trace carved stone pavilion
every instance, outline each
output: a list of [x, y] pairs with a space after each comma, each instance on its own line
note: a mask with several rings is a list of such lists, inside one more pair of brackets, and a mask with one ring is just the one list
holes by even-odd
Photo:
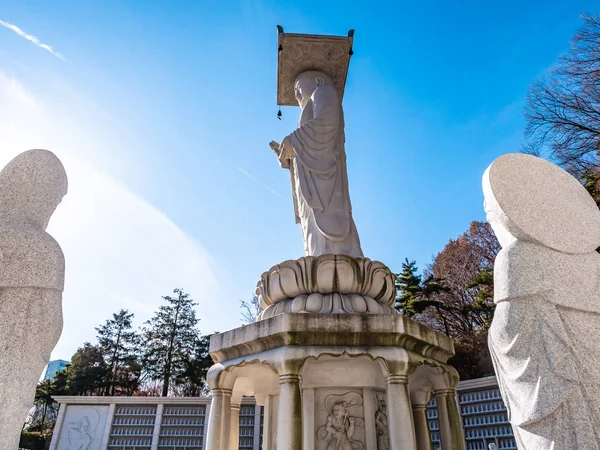
[[[456, 370], [446, 363], [455, 352], [450, 338], [398, 314], [393, 307], [396, 294], [393, 273], [383, 264], [355, 254], [362, 254], [352, 218], [347, 189], [341, 104], [353, 42], [353, 31], [347, 36], [288, 34], [279, 26], [278, 104], [293, 105], [295, 97], [303, 110], [299, 129], [286, 138], [276, 152], [282, 167], [290, 170], [297, 220], [302, 228], [307, 256], [275, 265], [261, 276], [257, 288], [262, 314], [257, 322], [215, 335], [211, 338], [210, 353], [215, 363], [209, 371], [208, 381], [213, 397], [208, 427], [207, 450], [232, 450], [238, 448], [240, 405], [244, 396], [253, 396], [264, 409], [262, 450], [431, 450], [431, 444], [425, 406], [434, 397], [437, 402], [441, 441], [444, 450], [465, 450], [455, 391], [459, 380]], [[325, 172], [313, 168], [304, 156], [330, 156], [331, 163]], [[341, 202], [315, 205], [314, 197], [306, 193], [307, 181], [324, 198], [343, 198]], [[328, 246], [335, 247], [349, 235], [352, 239], [352, 253], [327, 252]], [[331, 147], [309, 148], [315, 143], [334, 142]], [[340, 183], [326, 184], [333, 177], [339, 177]], [[333, 139], [321, 139], [324, 134]]]

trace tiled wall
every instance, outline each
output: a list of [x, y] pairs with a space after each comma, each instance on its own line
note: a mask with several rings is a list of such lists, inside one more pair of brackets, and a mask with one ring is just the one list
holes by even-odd
[[[467, 450], [489, 450], [489, 444], [494, 443], [499, 450], [518, 450], [514, 439], [512, 429], [508, 420], [506, 409], [493, 376], [489, 378], [487, 383], [476, 380], [464, 383], [459, 388], [457, 397], [460, 411]], [[427, 405], [427, 414], [433, 450], [441, 450], [435, 398]]]

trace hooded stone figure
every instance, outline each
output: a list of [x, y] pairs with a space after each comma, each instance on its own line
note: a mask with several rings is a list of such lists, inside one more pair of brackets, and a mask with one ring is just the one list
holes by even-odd
[[363, 256], [356, 227], [353, 219], [348, 187], [345, 147], [344, 120], [340, 98], [328, 75], [315, 69], [299, 73], [294, 84], [295, 95], [299, 105], [302, 109], [297, 130], [283, 139], [279, 151], [279, 160], [282, 167], [290, 169], [296, 222], [301, 224], [306, 256], [316, 256], [328, 253], [343, 254], [355, 257]]
[[62, 293], [64, 285], [64, 257], [59, 245], [45, 230], [52, 215], [67, 191], [67, 178], [63, 165], [53, 153], [45, 150], [29, 150], [15, 157], [0, 173], [0, 402], [0, 449], [18, 448], [21, 429], [28, 412], [33, 403], [37, 382], [62, 331]]
[[489, 333], [489, 346], [500, 388], [520, 450], [600, 450], [600, 337], [600, 255], [596, 250], [600, 245], [600, 212], [594, 201], [579, 182], [563, 170], [541, 158], [520, 154], [508, 154], [500, 157], [488, 168], [483, 177], [483, 187], [487, 217], [502, 247], [495, 261], [494, 274], [494, 300], [497, 306]]

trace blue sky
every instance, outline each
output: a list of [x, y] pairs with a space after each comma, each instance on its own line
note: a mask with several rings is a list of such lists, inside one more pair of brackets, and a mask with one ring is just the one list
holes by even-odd
[[498, 154], [519, 151], [523, 136], [522, 108], [529, 83], [552, 66], [580, 25], [580, 12], [598, 13], [597, 1], [521, 2], [444, 1], [406, 2], [172, 1], [3, 1], [0, 8], [0, 164], [22, 151], [34, 147], [52, 149], [65, 163], [70, 179], [70, 191], [51, 222], [50, 230], [63, 246], [67, 260], [63, 335], [52, 357], [68, 359], [83, 341], [95, 339], [94, 328], [122, 306], [136, 313], [138, 324], [150, 317], [164, 295], [181, 286], [197, 300], [202, 332], [222, 331], [240, 325], [239, 301], [250, 297], [261, 273], [280, 261], [303, 256], [300, 231], [293, 221], [288, 175], [280, 168], [267, 143], [288, 135], [296, 125], [299, 109], [285, 106], [281, 122], [276, 118], [277, 23], [288, 32], [345, 35], [350, 28], [357, 30], [344, 101], [349, 179], [355, 219], [366, 256], [383, 261], [397, 272], [406, 256], [424, 267], [448, 240], [465, 231], [470, 221], [484, 219], [480, 179], [484, 170]]

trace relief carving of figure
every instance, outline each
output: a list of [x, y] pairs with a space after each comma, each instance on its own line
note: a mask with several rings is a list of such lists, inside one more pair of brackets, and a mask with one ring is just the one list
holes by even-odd
[[0, 173], [0, 390], [3, 406], [0, 410], [0, 448], [17, 448], [22, 425], [33, 402], [38, 380], [62, 331], [62, 296], [65, 266], [63, 253], [58, 243], [45, 230], [52, 215], [67, 191], [67, 178], [62, 164], [54, 154], [45, 150], [30, 150], [15, 157]]
[[357, 257], [363, 257], [357, 230], [353, 219], [348, 187], [345, 147], [344, 120], [340, 98], [329, 76], [322, 72], [312, 70], [300, 73], [296, 79], [294, 88], [297, 101], [302, 110], [297, 130], [284, 138], [279, 147], [275, 148], [281, 167], [290, 170], [294, 208], [296, 220], [301, 226], [306, 256], [317, 256], [328, 253], [341, 254]]
[[93, 439], [90, 433], [90, 422], [88, 417], [84, 416], [79, 422], [69, 422], [67, 425], [69, 444], [69, 450], [88, 450], [90, 447]]
[[69, 444], [68, 450], [90, 450], [94, 439], [96, 430], [100, 421], [100, 416], [98, 411], [93, 408], [87, 408], [82, 411], [83, 416], [78, 420], [72, 421], [67, 424], [66, 427]]
[[561, 169], [546, 161], [529, 155], [509, 154], [498, 158], [484, 174], [483, 185], [487, 217], [502, 247], [495, 261], [494, 274], [494, 300], [497, 306], [489, 333], [489, 346], [503, 399], [507, 406], [509, 418], [520, 450], [600, 450], [600, 403], [596, 400], [600, 389], [600, 290], [600, 255], [595, 251], [600, 245], [600, 212], [594, 201], [578, 181]]
[[375, 397], [377, 404], [377, 409], [375, 413], [375, 424], [377, 440], [377, 450], [389, 450], [389, 444], [388, 425], [387, 412], [386, 405], [384, 397], [379, 395], [376, 392]]
[[349, 410], [354, 407], [360, 407], [362, 404], [362, 397], [356, 393], [349, 393], [342, 395], [331, 395], [327, 397], [325, 401], [328, 414], [326, 424], [320, 427], [317, 432], [317, 437], [320, 442], [326, 442], [326, 450], [362, 450], [365, 446], [360, 441], [354, 439], [356, 428], [364, 428], [364, 419], [357, 417], [351, 415]]

